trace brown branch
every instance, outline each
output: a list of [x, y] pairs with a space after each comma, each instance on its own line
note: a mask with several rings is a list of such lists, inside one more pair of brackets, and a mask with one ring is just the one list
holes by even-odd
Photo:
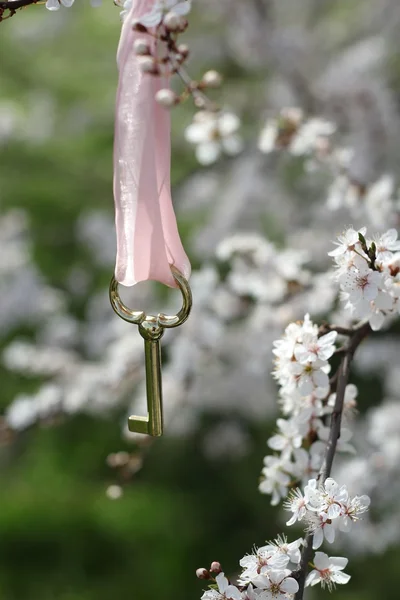
[[0, 1], [0, 9], [6, 9], [14, 11], [15, 10], [33, 4], [40, 2], [43, 2], [43, 0], [10, 0], [6, 1]]
[[[349, 378], [351, 364], [355, 353], [359, 345], [371, 331], [369, 322], [362, 324], [352, 330], [352, 334], [347, 344], [343, 347], [344, 355], [338, 369], [335, 405], [331, 416], [330, 431], [323, 462], [318, 475], [318, 480], [320, 484], [324, 483], [326, 479], [330, 476], [338, 442], [340, 435], [345, 393]], [[313, 534], [309, 533], [306, 537], [302, 553], [299, 570], [292, 575], [297, 579], [299, 585], [299, 589], [295, 596], [295, 600], [303, 600], [305, 581], [308, 569], [308, 564], [311, 558]], [[333, 328], [330, 330], [337, 330], [340, 328]]]
[[3, 16], [5, 11], [9, 11], [7, 18], [14, 15], [18, 9], [20, 9], [30, 5], [39, 3], [44, 1], [42, 0], [9, 0], [5, 1], [1, 0], [0, 3], [0, 22], [6, 18]]
[[354, 328], [347, 328], [334, 325], [331, 325], [327, 323], [323, 323], [319, 328], [319, 336], [321, 336], [333, 331], [335, 331], [340, 335], [350, 337], [354, 334]]

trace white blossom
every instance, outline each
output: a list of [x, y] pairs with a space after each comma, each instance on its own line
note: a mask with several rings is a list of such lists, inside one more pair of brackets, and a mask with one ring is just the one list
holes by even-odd
[[196, 157], [200, 164], [205, 165], [209, 165], [217, 161], [223, 151], [225, 154], [233, 156], [241, 152], [243, 145], [241, 138], [237, 133], [240, 126], [240, 119], [232, 112], [224, 111], [217, 113], [205, 110], [196, 113], [191, 124], [187, 128], [185, 132], [186, 141], [196, 146]]
[[376, 247], [376, 260], [383, 264], [386, 260], [391, 260], [394, 252], [400, 251], [400, 240], [398, 240], [398, 233], [395, 229], [391, 229], [379, 236], [375, 235], [374, 240]]
[[289, 543], [285, 535], [278, 535], [276, 539], [268, 544], [267, 548], [273, 547], [277, 551], [287, 556], [290, 562], [295, 565], [299, 564], [301, 557], [301, 553], [300, 548], [305, 541], [301, 538]]
[[290, 577], [291, 571], [287, 569], [283, 570], [273, 570], [269, 572], [268, 576], [260, 576], [257, 581], [256, 586], [262, 589], [264, 591], [260, 595], [260, 599], [265, 600], [287, 600], [288, 594], [295, 594], [299, 588], [297, 581], [292, 577]]
[[230, 585], [228, 580], [225, 576], [223, 572], [216, 576], [216, 583], [218, 587], [218, 591], [213, 589], [212, 590], [208, 590], [202, 595], [202, 600], [243, 600], [240, 592], [236, 586]]
[[303, 496], [303, 495], [300, 489], [294, 489], [290, 494], [283, 504], [284, 508], [291, 511], [293, 513], [291, 518], [287, 521], [286, 525], [288, 526], [293, 525], [297, 521], [301, 521], [305, 516], [307, 512], [307, 508], [308, 500], [307, 496]]
[[309, 362], [313, 362], [318, 359], [325, 361], [331, 358], [335, 350], [335, 343], [337, 336], [337, 331], [333, 331], [315, 340], [315, 335], [310, 333], [303, 336], [302, 341], [295, 349], [295, 357], [300, 363], [305, 364]]
[[306, 517], [308, 528], [307, 530], [313, 535], [312, 549], [316, 550], [320, 547], [325, 539], [329, 543], [333, 543], [335, 539], [335, 529], [333, 524], [329, 521], [326, 513], [324, 512], [318, 513], [308, 512]]
[[295, 448], [300, 448], [302, 441], [302, 436], [299, 430], [298, 424], [296, 423], [294, 419], [288, 420], [278, 418], [277, 423], [280, 432], [269, 438], [268, 445], [271, 449], [284, 452], [284, 455], [290, 455]]
[[289, 463], [277, 457], [271, 456], [266, 456], [264, 460], [264, 467], [262, 471], [262, 478], [259, 487], [260, 492], [271, 495], [271, 504], [276, 505], [279, 503], [280, 499], [285, 497], [288, 491], [288, 487], [290, 483], [290, 477], [287, 472], [289, 465]]
[[368, 496], [356, 496], [351, 498], [345, 485], [340, 485], [332, 478], [327, 478], [323, 485], [318, 486], [316, 479], [310, 479], [304, 489], [304, 494], [298, 489], [293, 490], [284, 504], [284, 508], [293, 513], [287, 525], [292, 525], [297, 521], [305, 521], [308, 531], [313, 534], [313, 549], [318, 549], [322, 544], [324, 539], [330, 543], [334, 542], [336, 525], [342, 530], [349, 530], [352, 524], [364, 513], [368, 510], [370, 500]]
[[346, 230], [342, 234], [338, 236], [338, 242], [335, 242], [336, 248], [332, 251], [328, 252], [328, 255], [334, 257], [338, 257], [346, 253], [355, 251], [362, 252], [362, 248], [359, 239], [359, 234], [366, 235], [366, 229], [365, 227], [357, 231], [352, 228], [349, 228]]
[[306, 396], [313, 393], [316, 388], [328, 388], [329, 384], [329, 378], [327, 372], [329, 372], [329, 367], [328, 362], [317, 359], [313, 361], [305, 364], [294, 362], [290, 365], [290, 372], [300, 392], [303, 396]]
[[285, 569], [288, 564], [290, 559], [287, 553], [280, 552], [276, 546], [270, 545], [258, 548], [255, 548], [252, 554], [244, 556], [239, 563], [243, 570], [239, 580], [240, 585], [245, 585], [250, 582], [256, 583], [260, 575], [264, 576], [264, 575], [268, 576], [271, 570], [278, 570]]
[[165, 15], [169, 13], [173, 13], [179, 16], [183, 16], [189, 13], [191, 9], [191, 0], [156, 0], [150, 12], [147, 13], [140, 18], [139, 21], [144, 27], [157, 27], [162, 21]]
[[336, 130], [335, 124], [326, 120], [319, 118], [311, 118], [302, 125], [290, 143], [289, 150], [293, 155], [306, 155], [318, 150], [325, 138], [329, 138]]
[[[341, 292], [341, 299], [345, 304], [345, 309], [349, 310], [353, 318], [368, 319], [372, 330], [380, 330], [389, 316], [399, 314], [399, 284], [398, 255], [397, 251], [400, 246], [396, 230], [392, 229], [381, 235], [375, 235], [373, 239], [366, 238], [366, 229], [364, 228], [358, 232], [350, 227], [339, 239], [338, 247], [333, 251], [329, 253], [334, 259], [338, 268], [336, 276], [340, 284]], [[365, 248], [358, 237], [360, 233], [365, 240]]]
[[330, 591], [337, 584], [346, 584], [350, 579], [350, 575], [343, 573], [343, 569], [347, 566], [348, 559], [341, 557], [328, 557], [328, 555], [322, 552], [316, 552], [313, 563], [314, 568], [307, 577], [305, 586], [313, 586], [320, 583], [322, 587], [327, 586]]

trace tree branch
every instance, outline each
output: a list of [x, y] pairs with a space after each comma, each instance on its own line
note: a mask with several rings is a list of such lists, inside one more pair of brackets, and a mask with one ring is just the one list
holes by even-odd
[[43, 2], [43, 0], [10, 0], [6, 1], [0, 1], [0, 9], [16, 10], [17, 9], [33, 4], [37, 3], [41, 1]]
[[[18, 9], [20, 9], [30, 5], [39, 3], [43, 3], [43, 0], [9, 0], [5, 1], [1, 0], [0, 3], [0, 22], [6, 18], [14, 15]], [[4, 17], [4, 13], [6, 10], [10, 12], [7, 17]]]
[[[369, 322], [362, 324], [352, 330], [352, 334], [348, 342], [343, 348], [344, 355], [338, 369], [335, 405], [331, 416], [330, 431], [323, 462], [318, 475], [318, 480], [320, 484], [324, 483], [326, 479], [330, 476], [338, 442], [340, 435], [345, 393], [349, 378], [351, 364], [355, 353], [359, 345], [371, 331]], [[308, 569], [308, 564], [311, 558], [313, 534], [310, 533], [306, 536], [304, 548], [303, 548], [299, 570], [292, 575], [297, 578], [299, 589], [295, 596], [295, 600], [303, 600], [305, 581]], [[332, 328], [332, 330], [337, 330], [340, 328]]]

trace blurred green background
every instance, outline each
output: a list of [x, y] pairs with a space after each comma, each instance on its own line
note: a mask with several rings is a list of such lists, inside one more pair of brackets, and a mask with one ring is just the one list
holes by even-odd
[[[186, 440], [162, 438], [148, 449], [144, 466], [125, 487], [123, 497], [113, 502], [104, 491], [119, 479], [106, 463], [107, 456], [116, 450], [132, 449], [121, 441], [121, 415], [117, 410], [111, 419], [76, 416], [53, 427], [44, 425], [32, 428], [3, 446], [1, 455], [0, 538], [0, 600], [102, 600], [134, 598], [140, 600], [186, 600], [200, 597], [203, 584], [195, 578], [195, 568], [220, 560], [227, 574], [236, 574], [238, 560], [255, 545], [260, 545], [283, 529], [282, 517], [256, 489], [266, 441], [274, 423], [241, 423], [251, 440], [251, 453], [241, 457], [207, 459], [201, 449], [212, 417], [205, 414], [197, 431]], [[117, 79], [115, 52], [119, 34], [118, 10], [109, 2], [96, 11], [86, 2], [77, 2], [73, 9], [53, 14], [37, 5], [0, 24], [0, 100], [14, 106], [20, 123], [14, 135], [2, 142], [0, 166], [0, 210], [21, 207], [28, 212], [33, 242], [34, 259], [45, 279], [53, 286], [66, 292], [71, 313], [81, 319], [91, 294], [107, 286], [111, 272], [93, 263], [93, 257], [76, 241], [75, 222], [82, 211], [99, 207], [112, 214], [112, 151], [114, 99]], [[397, 567], [400, 551], [392, 551], [381, 557], [351, 559], [352, 584], [332, 594], [345, 600], [374, 600], [378, 598], [397, 598]], [[244, 86], [254, 97], [245, 118], [245, 130], [251, 131], [252, 112], [261, 108], [262, 102], [253, 92], [262, 89], [265, 72], [249, 70], [218, 54], [214, 63], [201, 65], [201, 55], [194, 67], [197, 75], [203, 67], [219, 67], [226, 77], [225, 95]], [[193, 155], [182, 142], [182, 127], [190, 121], [190, 107], [174, 114], [173, 183], [178, 185], [197, 168]], [[0, 401], [3, 408], [19, 393], [36, 389], [36, 378], [18, 376], [0, 367]], [[69, 294], [68, 276], [78, 268], [92, 273], [88, 292], [80, 296]], [[195, 12], [192, 29], [196, 37], [217, 35], [224, 24], [205, 22]], [[34, 325], [14, 329], [1, 341], [3, 348], [13, 336], [34, 334]], [[346, 18], [345, 3], [327, 3], [335, 19]], [[188, 247], [195, 224], [183, 222], [180, 227]], [[329, 592], [316, 591], [312, 597], [321, 597]]]

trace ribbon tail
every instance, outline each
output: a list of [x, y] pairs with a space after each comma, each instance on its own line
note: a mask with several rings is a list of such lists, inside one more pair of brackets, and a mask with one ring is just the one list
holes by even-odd
[[140, 281], [153, 279], [172, 287], [177, 287], [169, 266], [174, 264], [187, 279], [190, 274], [190, 263], [184, 251], [179, 235], [171, 198], [170, 181], [170, 114], [156, 103], [155, 94], [161, 86], [160, 78], [141, 72], [138, 59], [134, 52], [133, 45], [137, 35], [130, 26], [132, 18], [138, 18], [138, 8], [148, 7], [148, 0], [138, 0], [125, 20], [118, 49], [119, 81], [117, 96], [114, 149], [114, 191], [117, 239], [117, 255], [115, 273], [117, 281], [129, 287]]

